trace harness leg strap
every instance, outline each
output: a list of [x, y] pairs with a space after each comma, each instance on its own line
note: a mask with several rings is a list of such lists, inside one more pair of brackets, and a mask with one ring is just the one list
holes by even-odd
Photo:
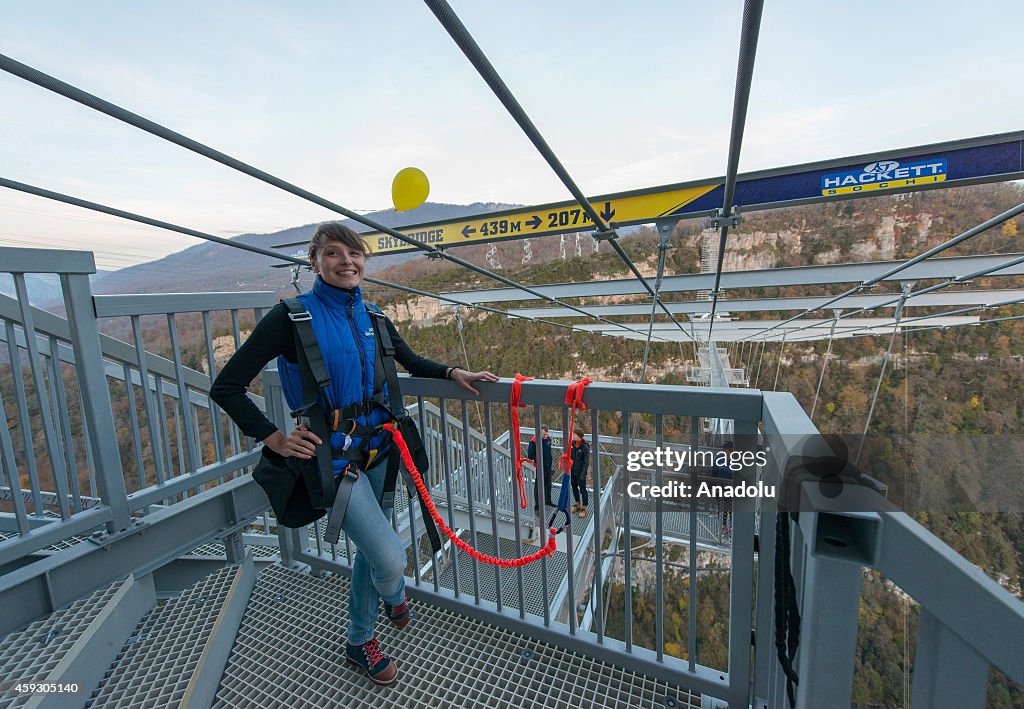
[[324, 538], [327, 543], [333, 545], [338, 543], [343, 523], [354, 485], [360, 475], [353, 466], [348, 466], [338, 484], [335, 498], [328, 517], [328, 522]]

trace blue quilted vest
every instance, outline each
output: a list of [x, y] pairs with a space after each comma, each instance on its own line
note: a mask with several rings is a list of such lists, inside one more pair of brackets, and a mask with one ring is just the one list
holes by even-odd
[[[312, 325], [331, 380], [327, 390], [330, 402], [320, 402], [326, 412], [356, 404], [373, 397], [376, 343], [372, 320], [362, 299], [361, 289], [357, 287], [351, 292], [328, 285], [318, 275], [311, 291], [296, 296], [303, 302], [312, 319]], [[301, 379], [298, 365], [289, 362], [282, 356], [276, 361], [286, 399], [292, 411], [298, 409], [303, 403]], [[388, 436], [387, 432], [382, 432], [366, 443], [357, 437], [346, 440], [344, 433], [336, 432], [331, 435], [331, 448], [350, 448], [382, 449]], [[390, 414], [384, 407], [375, 406], [369, 416], [359, 416], [358, 422], [367, 426], [375, 426], [390, 420]], [[335, 459], [333, 463], [335, 475], [340, 475], [348, 461]], [[370, 305], [373, 310], [379, 312], [376, 306]]]

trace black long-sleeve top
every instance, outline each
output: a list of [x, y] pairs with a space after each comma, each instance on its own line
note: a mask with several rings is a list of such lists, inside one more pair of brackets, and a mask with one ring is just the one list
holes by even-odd
[[[247, 388], [267, 363], [279, 356], [294, 364], [297, 360], [292, 326], [285, 304], [279, 303], [259, 321], [248, 338], [225, 365], [211, 386], [210, 396], [240, 428], [244, 434], [258, 440], [263, 440], [276, 431], [278, 427], [271, 422], [247, 395]], [[448, 366], [416, 355], [398, 333], [390, 319], [385, 317], [385, 322], [395, 348], [395, 359], [413, 376], [432, 378], [445, 378]]]
[[572, 463], [571, 470], [571, 476], [575, 478], [586, 477], [589, 470], [589, 462], [590, 448], [585, 440], [578, 445], [572, 445], [571, 456]]

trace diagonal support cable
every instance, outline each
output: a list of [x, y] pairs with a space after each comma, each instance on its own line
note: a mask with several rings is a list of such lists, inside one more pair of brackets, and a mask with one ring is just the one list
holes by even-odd
[[[209, 234], [189, 228], [126, 211], [4, 178], [0, 178], [0, 186], [33, 195], [140, 223], [225, 245], [302, 266], [309, 266], [308, 260], [286, 255], [258, 247]], [[364, 277], [366, 282], [425, 297], [432, 298], [455, 305], [462, 305], [486, 312], [573, 330], [576, 328], [561, 323], [524, 316], [478, 304], [469, 304], [449, 298], [445, 296], [371, 277]]]
[[[977, 225], [917, 256], [903, 261], [884, 273], [864, 281], [820, 305], [805, 310], [764, 330], [752, 334], [745, 339], [750, 339], [784, 326], [819, 310], [824, 309], [854, 294], [892, 277], [900, 272], [980, 234], [1011, 219], [1024, 212], [1024, 202], [982, 223]], [[1024, 258], [1020, 258], [992, 269], [988, 269], [954, 279], [944, 284], [939, 284], [912, 294], [910, 298], [929, 292], [943, 288], [955, 282], [961, 282], [1024, 262]], [[843, 315], [840, 319], [856, 316], [869, 310], [890, 306], [900, 301], [898, 297], [880, 305], [876, 305], [871, 308], [862, 308]]]
[[443, 258], [453, 263], [549, 302], [557, 304], [594, 319], [637, 334], [644, 334], [620, 323], [616, 323], [545, 295], [531, 288], [450, 254], [444, 250], [415, 240], [394, 229], [284, 180], [96, 96], [0, 53], [0, 69], [53, 92], [173, 143], [313, 203], [377, 230], [436, 257]]
[[882, 382], [886, 372], [888, 362], [892, 351], [896, 336], [900, 330], [900, 323], [904, 306], [913, 284], [905, 283], [901, 285], [902, 297], [896, 309], [895, 321], [887, 350], [883, 359], [879, 376], [867, 415], [865, 425], [854, 462], [855, 466], [859, 462], [870, 425]]
[[720, 288], [722, 270], [724, 262], [730, 220], [734, 217], [733, 205], [738, 172], [739, 159], [745, 125], [764, 0], [745, 0], [744, 5], [730, 139], [724, 194], [715, 278], [712, 293], [712, 304], [707, 341], [711, 341]]
[[813, 401], [809, 417], [812, 421], [822, 385], [825, 372], [832, 348], [834, 339], [836, 324], [841, 311], [837, 310], [831, 326], [826, 353], [823, 359], [822, 366]]
[[620, 245], [612, 228], [596, 210], [580, 189], [501, 77], [451, 6], [444, 0], [424, 0], [425, 3], [498, 99], [506, 109], [573, 197], [596, 226], [598, 236], [605, 237], [616, 253], [664, 312], [681, 331], [687, 332], [670, 312], [652, 287]]

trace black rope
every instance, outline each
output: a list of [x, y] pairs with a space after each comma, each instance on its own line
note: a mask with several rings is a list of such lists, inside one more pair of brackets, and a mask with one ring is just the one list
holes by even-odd
[[800, 625], [800, 614], [796, 599], [795, 585], [790, 568], [789, 558], [790, 554], [789, 513], [779, 512], [776, 517], [776, 536], [774, 588], [775, 642], [779, 663], [785, 675], [787, 696], [790, 706], [796, 709], [795, 687], [799, 682], [799, 677], [793, 666], [799, 643]]

